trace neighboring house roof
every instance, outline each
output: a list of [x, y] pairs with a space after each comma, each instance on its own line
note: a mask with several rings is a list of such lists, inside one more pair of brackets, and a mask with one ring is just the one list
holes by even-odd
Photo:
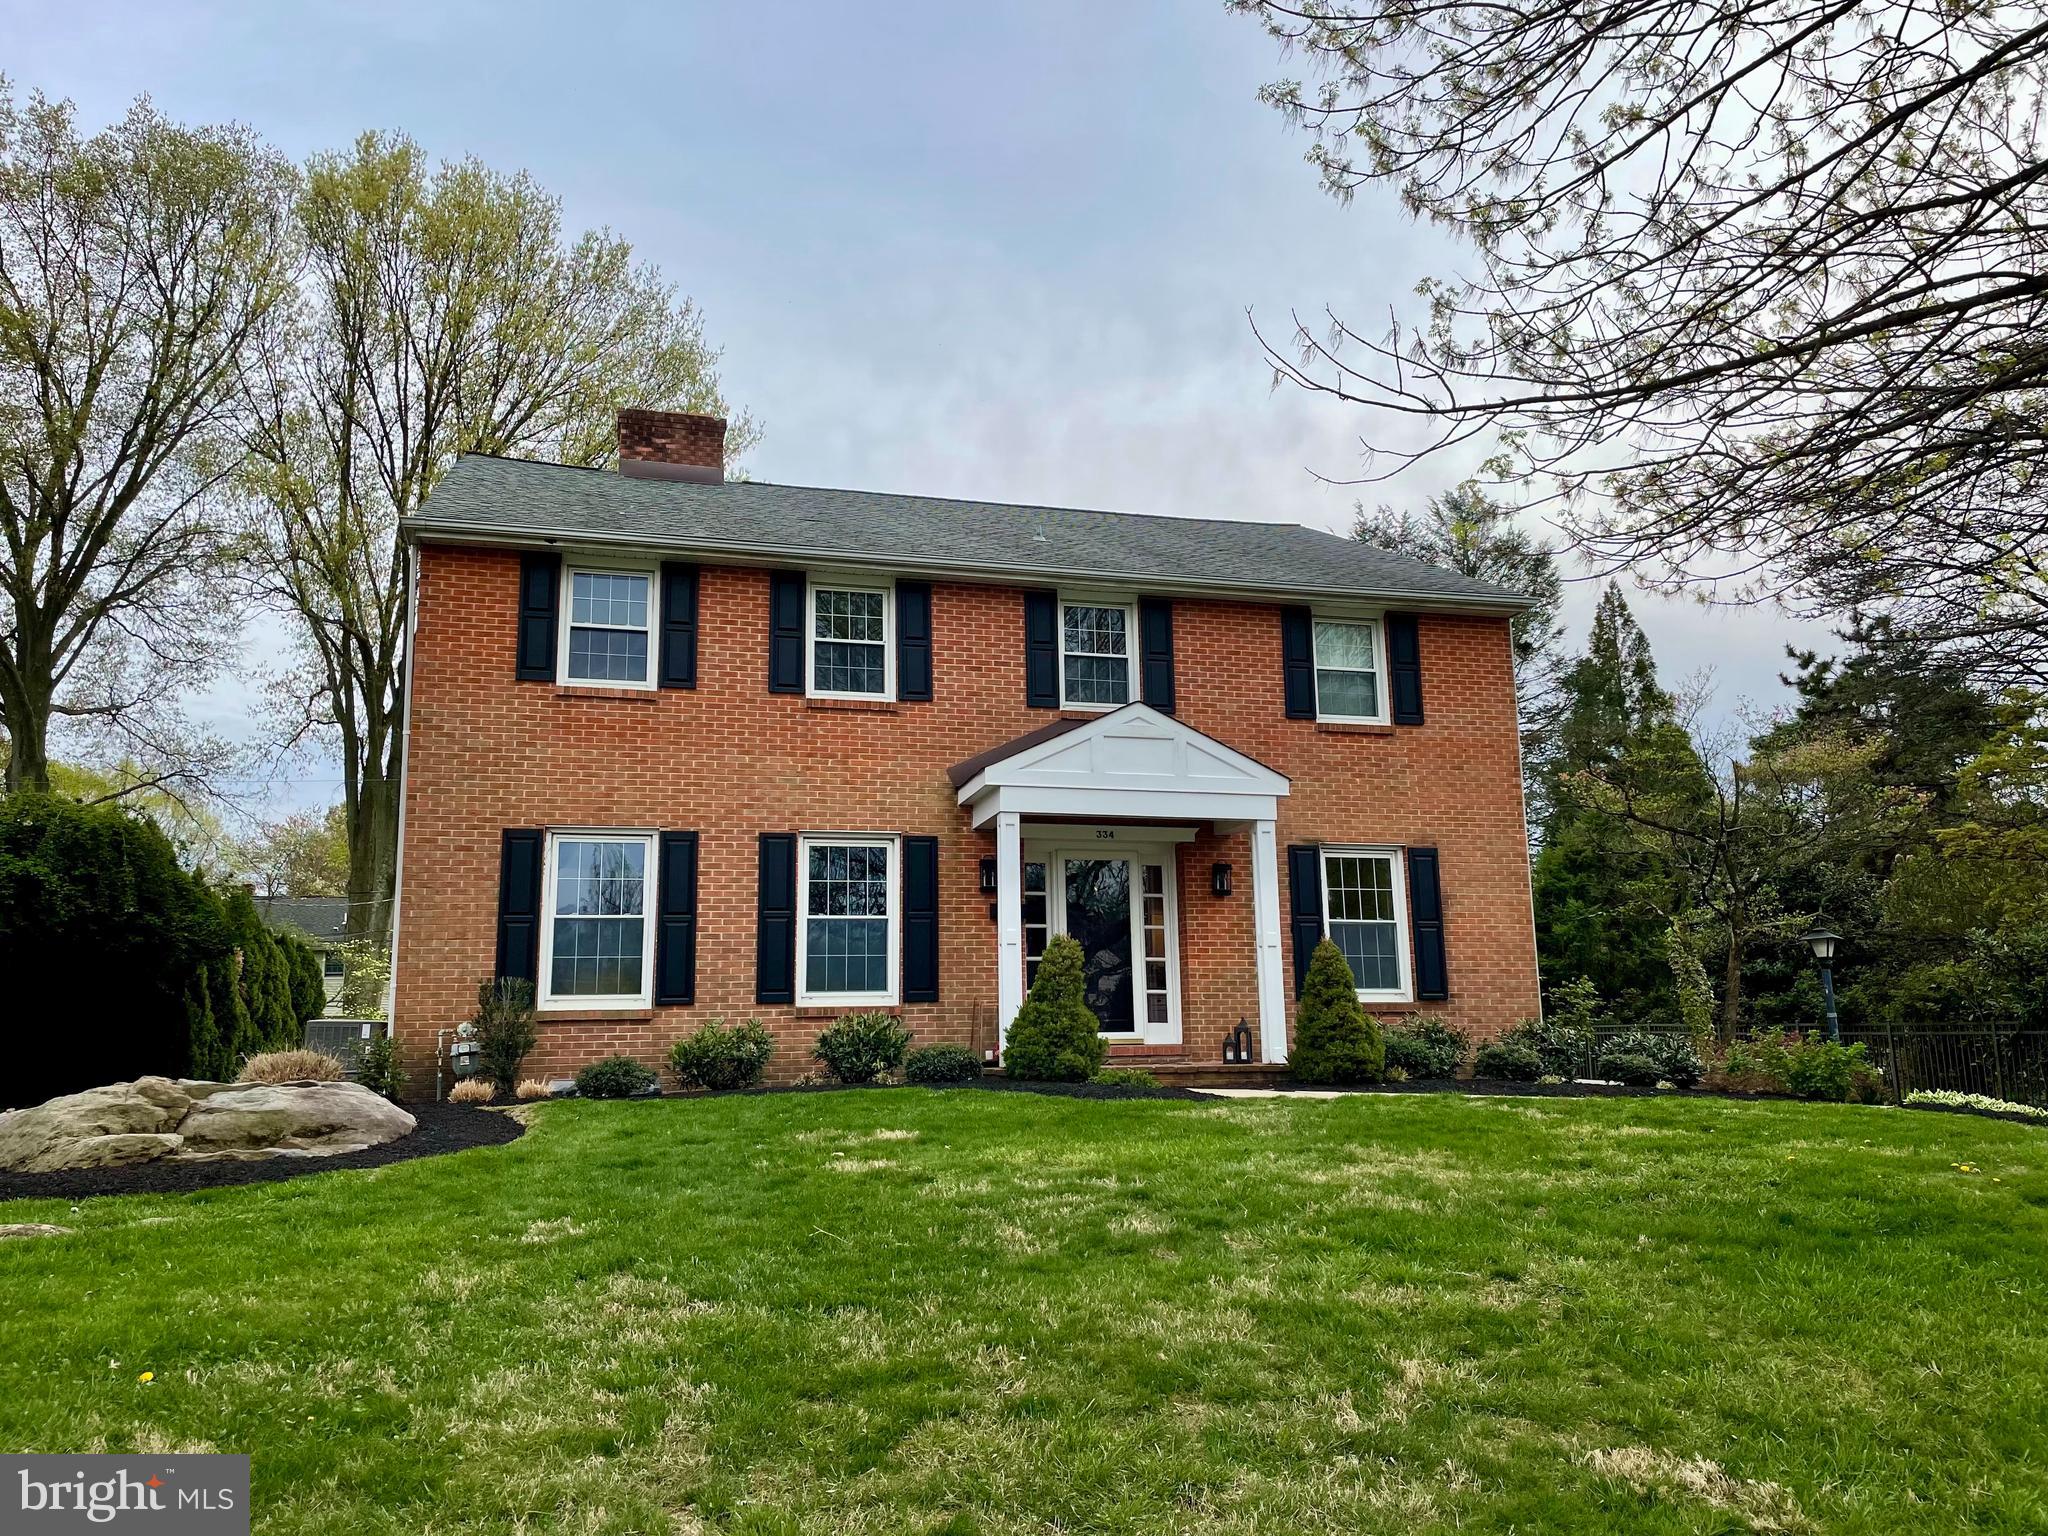
[[1335, 597], [1361, 596], [1491, 612], [1518, 612], [1531, 605], [1519, 594], [1350, 539], [1292, 524], [1116, 513], [735, 481], [701, 483], [625, 476], [612, 471], [464, 454], [403, 528], [408, 537], [465, 541], [560, 542], [816, 563], [837, 560], [910, 571], [1144, 584], [1158, 590]]
[[345, 936], [348, 903], [345, 898], [305, 897], [259, 897], [254, 900], [259, 913], [270, 926], [286, 929], [314, 942], [340, 942]]

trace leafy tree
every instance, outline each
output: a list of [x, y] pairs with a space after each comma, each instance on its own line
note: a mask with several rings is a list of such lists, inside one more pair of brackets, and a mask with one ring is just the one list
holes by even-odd
[[1085, 958], [1080, 944], [1069, 935], [1053, 936], [1042, 955], [1029, 993], [1010, 1028], [1003, 1050], [1003, 1068], [1008, 1075], [1025, 1080], [1056, 1081], [1084, 1081], [1100, 1069], [1106, 1053], [1098, 1022], [1085, 1003]]
[[1293, 1040], [1288, 1059], [1289, 1074], [1303, 1082], [1335, 1084], [1375, 1083], [1384, 1076], [1386, 1046], [1377, 1023], [1358, 1001], [1354, 977], [1340, 947], [1326, 937], [1313, 950], [1297, 1006]]
[[347, 894], [349, 855], [345, 808], [336, 804], [323, 812], [299, 811], [261, 825], [254, 837], [235, 843], [229, 856], [236, 870], [252, 880], [263, 895], [270, 897], [339, 897]]
[[1553, 550], [1514, 522], [1514, 512], [1471, 481], [1428, 501], [1422, 514], [1383, 506], [1370, 515], [1360, 507], [1353, 531], [1357, 539], [1475, 579], [1493, 583], [1530, 597], [1536, 605], [1513, 620], [1510, 627], [1516, 678], [1526, 802], [1532, 830], [1547, 813], [1550, 768], [1560, 707], [1559, 680], [1563, 665], [1562, 580]]
[[231, 531], [219, 514], [220, 490], [239, 462], [240, 372], [254, 338], [289, 290], [294, 261], [289, 212], [291, 168], [241, 128], [182, 128], [139, 101], [121, 122], [89, 138], [80, 135], [72, 106], [34, 95], [20, 105], [0, 78], [0, 723], [7, 737], [6, 788], [50, 788], [50, 726], [65, 721], [84, 742], [131, 755], [158, 785], [193, 785], [222, 764], [220, 744], [194, 738], [175, 712], [178, 692], [209, 674], [231, 629], [215, 578], [231, 554]]
[[1427, 0], [1232, 0], [1310, 62], [1314, 82], [1278, 81], [1265, 96], [1315, 138], [1310, 158], [1333, 194], [1386, 185], [1409, 211], [1471, 242], [1474, 275], [1424, 283], [1416, 309], [1386, 332], [1299, 326], [1291, 347], [1269, 349], [1280, 376], [1372, 406], [1390, 449], [1439, 452], [1491, 433], [1501, 441], [1502, 473], [1540, 477], [1562, 492], [1566, 524], [1596, 557], [1677, 583], [1721, 577], [1819, 614], [1877, 613], [1999, 683], [2048, 682], [2048, 484], [2039, 473], [2039, 444], [2048, 420], [2042, 336], [2048, 333], [2048, 168], [2037, 139], [2048, 96], [2048, 31], [2036, 6], [1923, 7], [1810, 0], [1729, 9], [1681, 0], [1624, 0], [1600, 7], [1442, 6]]
[[[295, 308], [266, 330], [250, 359], [261, 399], [247, 484], [262, 549], [261, 590], [298, 623], [299, 665], [277, 683], [289, 742], [319, 737], [339, 750], [348, 830], [349, 936], [382, 940], [388, 933], [395, 864], [405, 596], [395, 532], [462, 452], [541, 457], [579, 465], [603, 464], [613, 452], [617, 408], [634, 405], [727, 414], [699, 313], [650, 267], [635, 264], [628, 244], [602, 231], [566, 238], [559, 204], [524, 175], [503, 176], [472, 160], [435, 166], [404, 136], [364, 135], [348, 151], [313, 158], [296, 209], [309, 275]], [[726, 439], [735, 456], [756, 434], [742, 417]]]

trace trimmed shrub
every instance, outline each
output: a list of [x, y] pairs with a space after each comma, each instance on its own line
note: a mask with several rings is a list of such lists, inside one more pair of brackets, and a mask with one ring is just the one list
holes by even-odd
[[1647, 1055], [1609, 1050], [1602, 1055], [1595, 1069], [1601, 1077], [1631, 1086], [1652, 1087], [1667, 1077], [1660, 1063]]
[[713, 1017], [691, 1035], [676, 1040], [669, 1049], [668, 1068], [681, 1086], [718, 1090], [745, 1088], [759, 1082], [774, 1051], [773, 1037], [757, 1018], [729, 1028], [721, 1017]]
[[1420, 1017], [1407, 1022], [1387, 1026], [1383, 1031], [1387, 1072], [1391, 1081], [1396, 1069], [1405, 1074], [1405, 1079], [1454, 1079], [1469, 1047], [1469, 1041], [1462, 1031], [1438, 1018]]
[[494, 1082], [484, 1077], [473, 1077], [457, 1081], [449, 1090], [448, 1099], [450, 1103], [471, 1104], [488, 1104], [495, 1098], [497, 1089]]
[[903, 1064], [904, 1078], [911, 1083], [931, 1085], [948, 1085], [977, 1081], [983, 1074], [983, 1063], [978, 1055], [965, 1047], [941, 1044], [924, 1047], [909, 1053]]
[[1097, 1071], [1087, 1080], [1092, 1085], [1117, 1088], [1142, 1089], [1152, 1089], [1160, 1086], [1158, 1078], [1147, 1070], [1135, 1068], [1114, 1068]]
[[522, 1102], [528, 1102], [552, 1098], [553, 1090], [547, 1082], [537, 1079], [526, 1079], [519, 1082], [515, 1090], [515, 1098]]
[[621, 1055], [607, 1058], [586, 1066], [576, 1074], [575, 1086], [578, 1096], [596, 1099], [622, 1099], [646, 1094], [658, 1085], [657, 1075], [635, 1059]]
[[1290, 1074], [1302, 1082], [1332, 1084], [1378, 1082], [1385, 1076], [1386, 1048], [1377, 1023], [1359, 1003], [1350, 967], [1337, 945], [1325, 937], [1312, 953], [1297, 1010], [1293, 1044], [1287, 1062]]
[[902, 1064], [911, 1035], [894, 1016], [879, 1012], [866, 1012], [841, 1017], [819, 1035], [813, 1054], [841, 1083], [864, 1084], [877, 1081]]
[[1006, 1075], [1022, 1080], [1080, 1082], [1099, 1071], [1107, 1053], [1097, 1020], [1085, 1003], [1084, 956], [1079, 943], [1067, 934], [1053, 937], [1042, 954], [1032, 987], [1011, 1028], [1002, 1059]]
[[1646, 1057], [1660, 1067], [1660, 1077], [1680, 1087], [1691, 1087], [1699, 1082], [1705, 1071], [1705, 1065], [1691, 1036], [1671, 1031], [1630, 1030], [1608, 1038], [1603, 1044], [1601, 1055], [1603, 1075], [1614, 1076], [1605, 1070], [1605, 1061], [1620, 1056]]
[[1866, 1102], [1877, 1098], [1882, 1088], [1882, 1076], [1868, 1063], [1866, 1046], [1861, 1042], [1847, 1046], [1836, 1044], [1814, 1031], [1788, 1046], [1785, 1080], [1787, 1090], [1797, 1097], [1835, 1102]]
[[373, 1035], [363, 1046], [357, 1073], [357, 1082], [389, 1099], [397, 1099], [403, 1084], [403, 1074], [397, 1063], [395, 1044], [388, 1032], [380, 1032]]
[[477, 1010], [472, 1020], [481, 1074], [499, 1083], [517, 1083], [521, 1064], [537, 1043], [535, 992], [532, 982], [517, 978], [497, 978], [479, 983]]
[[326, 1052], [308, 1049], [294, 1049], [261, 1053], [251, 1056], [243, 1064], [236, 1081], [247, 1083], [273, 1084], [303, 1080], [338, 1081], [344, 1077], [342, 1062]]
[[1535, 1050], [1521, 1040], [1503, 1038], [1480, 1046], [1474, 1056], [1474, 1077], [1533, 1083], [1548, 1077], [1563, 1081], [1557, 1074], [1546, 1072], [1545, 1063]]

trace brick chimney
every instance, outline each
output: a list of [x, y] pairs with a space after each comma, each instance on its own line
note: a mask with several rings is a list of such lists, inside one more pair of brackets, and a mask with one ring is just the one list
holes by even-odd
[[620, 472], [625, 476], [716, 484], [723, 481], [726, 420], [699, 414], [623, 408], [616, 415]]

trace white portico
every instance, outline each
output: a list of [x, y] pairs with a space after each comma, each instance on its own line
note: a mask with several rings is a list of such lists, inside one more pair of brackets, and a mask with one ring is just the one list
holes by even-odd
[[[950, 777], [976, 828], [992, 827], [995, 833], [999, 1019], [1005, 1038], [1026, 990], [1026, 900], [1046, 931], [1077, 932], [1090, 922], [1105, 940], [1097, 953], [1120, 952], [1128, 975], [1118, 984], [1130, 1024], [1111, 1029], [1121, 1037], [1155, 1042], [1180, 1038], [1172, 885], [1172, 847], [1192, 836], [1192, 825], [1211, 822], [1222, 832], [1249, 830], [1259, 1033], [1265, 1060], [1284, 1061], [1287, 1055], [1276, 821], [1278, 800], [1289, 793], [1289, 779], [1226, 744], [1144, 704], [1132, 703], [1089, 719], [1062, 719], [955, 766]], [[1128, 942], [1115, 933], [1118, 920], [1127, 924]], [[1165, 991], [1147, 979], [1165, 973]], [[1027, 870], [1040, 890], [1027, 893]]]

